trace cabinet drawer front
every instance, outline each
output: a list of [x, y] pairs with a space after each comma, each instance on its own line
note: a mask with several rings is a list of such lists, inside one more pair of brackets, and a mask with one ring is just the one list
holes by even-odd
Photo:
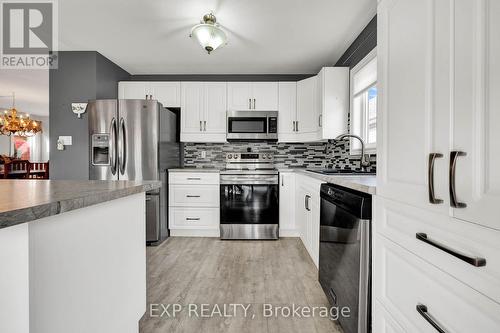
[[169, 172], [169, 184], [186, 184], [184, 185], [193, 184], [206, 184], [219, 185], [219, 179], [220, 177], [218, 172], [211, 173], [193, 172]]
[[177, 228], [182, 229], [205, 229], [212, 228], [210, 229], [218, 228], [219, 224], [219, 208], [181, 208], [175, 207], [170, 210], [170, 223], [169, 227], [173, 229]]
[[219, 194], [220, 190], [218, 185], [171, 185], [169, 188], [169, 205], [172, 206], [197, 207], [219, 207]]
[[[423, 315], [427, 315], [445, 331], [457, 333], [462, 332], [500, 332], [500, 305], [430, 264], [381, 235], [375, 235], [374, 269], [374, 294], [376, 299], [382, 303], [387, 310], [404, 329], [409, 332], [437, 332]], [[422, 314], [417, 311], [418, 305], [427, 307], [427, 312]]]
[[372, 315], [373, 324], [372, 325], [373, 333], [399, 333], [404, 331], [389, 313], [385, 309], [379, 301], [375, 300], [373, 303], [373, 317]]
[[[376, 231], [397, 243], [427, 261], [487, 296], [500, 303], [500, 237], [500, 232], [470, 223], [396, 202], [375, 196], [376, 218], [375, 227]], [[486, 266], [476, 267], [453, 254], [460, 254], [472, 258], [486, 258]], [[425, 234], [428, 240], [436, 244], [430, 244], [424, 241], [421, 234]], [[436, 246], [443, 245], [445, 249]], [[419, 233], [420, 239], [416, 238]], [[451, 253], [446, 251], [451, 249]]]

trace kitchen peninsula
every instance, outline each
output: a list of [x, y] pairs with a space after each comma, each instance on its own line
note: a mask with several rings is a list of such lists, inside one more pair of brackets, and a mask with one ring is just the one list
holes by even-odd
[[145, 200], [145, 192], [159, 188], [162, 183], [153, 181], [142, 182], [122, 181], [61, 181], [5, 180], [0, 182], [0, 297], [0, 332], [43, 332], [137, 332], [139, 320], [146, 310]]

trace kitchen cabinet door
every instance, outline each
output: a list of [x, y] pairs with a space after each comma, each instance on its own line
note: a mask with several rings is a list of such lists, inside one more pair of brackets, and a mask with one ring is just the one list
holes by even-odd
[[153, 99], [157, 100], [165, 107], [180, 107], [181, 105], [180, 99], [181, 91], [181, 86], [180, 82], [149, 82], [149, 92], [153, 97]]
[[303, 185], [300, 181], [300, 177], [296, 177], [296, 189], [295, 204], [296, 226], [301, 240], [305, 248], [308, 249], [309, 245], [307, 239], [307, 230], [308, 212], [306, 209], [305, 199], [306, 200], [307, 191]]
[[278, 109], [279, 107], [278, 128], [278, 142], [301, 142], [299, 137], [296, 134], [295, 127], [295, 123], [297, 119], [297, 82], [279, 82], [279, 102]]
[[252, 82], [227, 82], [227, 88], [228, 110], [234, 110], [238, 111], [243, 110], [251, 110], [253, 105], [252, 100]]
[[315, 139], [319, 139], [319, 114], [317, 90], [317, 77], [315, 76], [297, 82], [297, 125], [298, 133], [308, 141], [311, 141]]
[[[203, 138], [202, 134], [203, 126], [204, 104], [204, 82], [182, 82], [181, 115], [181, 141], [203, 142]], [[187, 136], [188, 134], [192, 135]]]
[[278, 111], [278, 82], [252, 82], [252, 106], [253, 110], [262, 111]]
[[204, 91], [205, 97], [204, 126], [205, 133], [222, 134], [219, 141], [226, 142], [226, 110], [227, 106], [226, 91], [227, 87], [225, 82], [205, 82], [205, 87]]
[[500, 164], [500, 96], [498, 92], [500, 88], [500, 34], [500, 2], [496, 0], [477, 1], [473, 0], [462, 0], [455, 3], [455, 43], [454, 56], [453, 113], [451, 150], [465, 152], [466, 156], [458, 156], [456, 160], [456, 199], [467, 206], [453, 209], [453, 216], [499, 230], [500, 222], [498, 211], [500, 204], [500, 174], [497, 169]]
[[[385, 0], [378, 4], [378, 41], [377, 45], [378, 69], [377, 160], [377, 195], [448, 214], [448, 150], [450, 97], [449, 93], [450, 81], [449, 59], [450, 35], [450, 1]], [[443, 200], [439, 203], [430, 203], [429, 197], [432, 180], [429, 176], [429, 157], [431, 153], [438, 153], [444, 156], [434, 160], [434, 198]]]
[[295, 174], [292, 172], [280, 172], [279, 202], [279, 226], [280, 230], [279, 233], [280, 237], [296, 237], [299, 233], [297, 226], [295, 222]]
[[120, 81], [118, 85], [118, 99], [146, 99], [146, 97], [149, 93], [149, 82]]

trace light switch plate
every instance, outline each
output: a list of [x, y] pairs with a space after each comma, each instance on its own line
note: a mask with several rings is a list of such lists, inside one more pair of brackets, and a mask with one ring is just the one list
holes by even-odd
[[206, 151], [201, 151], [201, 158], [206, 158]]
[[72, 145], [72, 136], [59, 136], [58, 139], [62, 144], [66, 146], [67, 145]]

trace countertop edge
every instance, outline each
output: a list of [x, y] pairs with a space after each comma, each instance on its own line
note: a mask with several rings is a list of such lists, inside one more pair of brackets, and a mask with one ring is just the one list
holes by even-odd
[[207, 169], [201, 168], [171, 168], [173, 169], [168, 169], [168, 172], [180, 172], [180, 173], [184, 172], [189, 173], [189, 172], [196, 173], [219, 173], [220, 171], [220, 169], [211, 169], [205, 168]]
[[[328, 175], [323, 175], [301, 169], [294, 169], [292, 172], [310, 177], [329, 183], [341, 186], [355, 190], [373, 195], [376, 195], [376, 186], [365, 184], [354, 180], [354, 178], [367, 177], [376, 177], [374, 176], [350, 176], [344, 175], [340, 176]], [[288, 170], [283, 172], [289, 172]]]
[[40, 219], [87, 207], [125, 197], [143, 192], [147, 192], [161, 188], [161, 182], [157, 181], [150, 181], [150, 182], [133, 185], [125, 188], [107, 190], [103, 190], [96, 193], [88, 194], [76, 197], [41, 204], [0, 213], [0, 229], [6, 228], [34, 221]]

